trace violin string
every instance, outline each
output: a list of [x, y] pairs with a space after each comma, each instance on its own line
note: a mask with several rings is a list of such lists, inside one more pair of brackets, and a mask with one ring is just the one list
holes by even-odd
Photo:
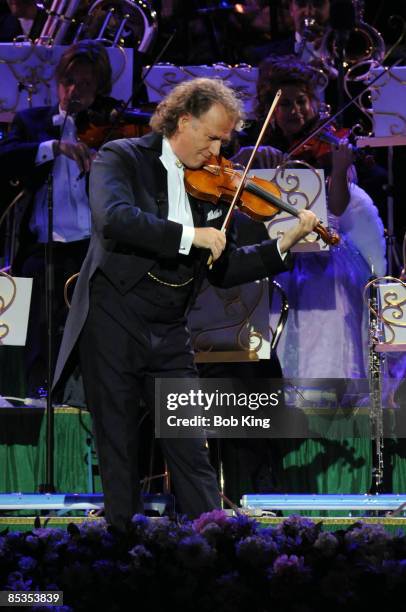
[[247, 190], [255, 195], [271, 202], [275, 205], [282, 210], [291, 214], [296, 217], [297, 217], [299, 213], [297, 209], [290, 205], [286, 203], [281, 199], [270, 192], [269, 192], [260, 186], [255, 184], [252, 180], [249, 179], [246, 185]]
[[[272, 203], [276, 205], [283, 210], [297, 217], [299, 212], [293, 207], [278, 197], [253, 182], [252, 179], [248, 178], [245, 187], [255, 195], [264, 199], [268, 199], [272, 201]], [[240, 177], [241, 173], [233, 168], [224, 167], [224, 172]]]

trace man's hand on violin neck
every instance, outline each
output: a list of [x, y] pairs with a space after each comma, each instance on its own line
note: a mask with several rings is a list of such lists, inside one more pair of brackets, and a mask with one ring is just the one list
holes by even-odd
[[54, 146], [54, 156], [61, 154], [65, 155], [75, 161], [80, 171], [86, 173], [90, 171], [91, 162], [92, 162], [96, 154], [96, 152], [90, 149], [85, 143], [79, 142], [55, 141]]
[[319, 222], [319, 220], [314, 213], [308, 210], [301, 210], [298, 214], [299, 221], [290, 229], [284, 234], [279, 243], [279, 249], [282, 254], [289, 250], [293, 246], [301, 239], [311, 233]]
[[214, 228], [206, 227], [208, 228], [195, 228], [195, 234], [193, 242], [193, 245], [198, 248], [210, 249], [214, 262], [218, 259], [226, 246], [226, 237], [224, 232]]

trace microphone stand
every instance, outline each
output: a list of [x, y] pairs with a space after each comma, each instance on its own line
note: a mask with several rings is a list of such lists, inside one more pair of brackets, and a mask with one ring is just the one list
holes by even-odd
[[[53, 229], [53, 175], [55, 158], [47, 178], [47, 198], [48, 226], [45, 261], [46, 275], [46, 307], [47, 329], [47, 382], [46, 419], [46, 482], [39, 485], [39, 493], [55, 493], [54, 474], [54, 414], [52, 380], [53, 376], [54, 320], [54, 264]], [[68, 115], [70, 115], [71, 105], [69, 105], [65, 115], [57, 143], [60, 144], [62, 139]]]

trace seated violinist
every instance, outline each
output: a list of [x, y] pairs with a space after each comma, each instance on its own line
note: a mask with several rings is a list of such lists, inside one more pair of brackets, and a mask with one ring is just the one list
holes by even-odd
[[77, 139], [77, 124], [85, 122], [89, 109], [100, 108], [104, 99], [109, 107], [113, 103], [111, 98], [102, 98], [111, 91], [111, 68], [108, 56], [103, 46], [93, 41], [82, 41], [66, 49], [57, 66], [56, 73], [58, 105], [27, 109], [16, 114], [7, 138], [0, 142], [0, 160], [4, 176], [8, 179], [17, 179], [30, 193], [19, 230], [19, 247], [13, 266], [13, 274], [34, 278], [25, 360], [27, 397], [37, 397], [45, 383], [47, 358], [45, 294], [45, 249], [48, 231], [47, 210], [47, 178], [52, 171], [54, 261], [55, 277], [54, 300], [55, 342], [54, 355], [57, 351], [67, 312], [63, 295], [64, 282], [79, 270], [88, 248], [91, 229], [91, 221], [86, 178], [95, 153]]
[[[328, 156], [314, 157], [314, 152], [306, 146], [306, 161], [317, 167], [323, 166], [327, 175], [328, 219], [323, 220], [341, 236], [341, 243], [327, 252], [303, 253], [296, 255], [296, 264], [293, 270], [277, 277], [287, 293], [290, 309], [288, 321], [279, 345], [278, 354], [285, 376], [312, 378], [366, 377], [365, 361], [367, 345], [366, 326], [366, 314], [362, 298], [363, 288], [373, 270], [378, 275], [385, 273], [385, 246], [382, 221], [369, 195], [355, 183], [352, 162], [352, 151], [346, 140], [342, 139], [332, 147]], [[266, 138], [266, 143], [258, 152], [253, 168], [274, 168], [282, 161], [289, 150], [310, 133], [318, 119], [319, 104], [312, 69], [292, 58], [283, 58], [273, 63], [269, 61], [261, 67], [257, 90], [257, 111], [259, 120], [265, 115], [278, 89], [282, 88], [282, 95], [274, 115], [274, 120]], [[244, 147], [233, 160], [243, 163], [248, 159], [251, 147]], [[316, 141], [315, 152], [321, 150]]]

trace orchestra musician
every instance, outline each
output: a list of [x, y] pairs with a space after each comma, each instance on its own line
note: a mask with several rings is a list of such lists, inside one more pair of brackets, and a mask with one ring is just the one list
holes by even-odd
[[[186, 315], [206, 275], [214, 285], [229, 286], [264, 277], [286, 268], [285, 252], [316, 225], [318, 219], [309, 211], [300, 214], [299, 221], [280, 241], [270, 240], [246, 248], [236, 248], [231, 226], [226, 236], [220, 229], [228, 208], [186, 195], [183, 169], [200, 169], [212, 155], [218, 156], [221, 146], [241, 123], [242, 107], [233, 91], [217, 79], [195, 79], [178, 84], [158, 106], [151, 120], [153, 132], [138, 139], [123, 139], [109, 143], [102, 148], [92, 166], [90, 181], [90, 201], [94, 222], [90, 247], [77, 282], [56, 368], [55, 385], [69, 369], [65, 367], [78, 347], [88, 406], [92, 412], [107, 520], [117, 531], [124, 532], [130, 527], [132, 514], [142, 511], [139, 480], [137, 430], [140, 418], [140, 398], [144, 399], [150, 410], [154, 404], [155, 378], [196, 378], [196, 373]], [[203, 438], [160, 440], [172, 477], [178, 510], [192, 517], [220, 506], [218, 487]], [[211, 268], [206, 264], [210, 253], [214, 261]]]
[[[311, 378], [315, 377], [340, 378], [365, 377], [367, 340], [365, 312], [361, 293], [373, 269], [376, 275], [384, 274], [386, 268], [383, 226], [377, 210], [368, 194], [355, 183], [352, 149], [345, 138], [339, 144], [331, 146], [328, 164], [323, 153], [323, 164], [327, 177], [328, 225], [336, 229], [341, 237], [341, 243], [328, 252], [296, 254], [294, 269], [277, 277], [287, 294], [290, 310], [285, 330], [279, 344], [278, 355], [285, 376]], [[307, 136], [316, 123], [320, 104], [312, 69], [291, 57], [265, 62], [260, 69], [257, 91], [258, 104], [257, 108], [258, 118], [262, 117], [268, 101], [280, 87], [282, 95], [274, 115], [274, 121], [267, 137], [267, 144], [260, 147], [253, 168], [274, 168], [283, 161], [288, 150], [299, 141]], [[251, 147], [243, 147], [233, 160], [244, 164], [251, 153]], [[312, 157], [312, 150], [306, 149], [306, 160], [319, 168], [321, 160]]]
[[318, 52], [322, 37], [328, 24], [330, 9], [330, 0], [289, 0], [288, 6], [290, 19], [292, 26], [292, 31], [287, 35], [273, 40], [265, 44], [252, 49], [248, 61], [254, 64], [258, 64], [263, 60], [270, 55], [279, 57], [281, 56], [294, 54], [302, 61], [307, 62], [320, 63]]
[[24, 213], [20, 215], [19, 246], [12, 268], [14, 274], [30, 277], [34, 280], [25, 356], [26, 396], [32, 398], [42, 397], [46, 388], [47, 366], [47, 324], [45, 304], [45, 252], [48, 234], [47, 200], [47, 178], [52, 171], [53, 211], [53, 242], [55, 281], [54, 301], [55, 337], [54, 355], [58, 349], [67, 313], [64, 297], [64, 284], [68, 278], [79, 270], [88, 248], [91, 229], [91, 220], [87, 189], [87, 175], [95, 152], [77, 138], [77, 124], [83, 123], [90, 109], [105, 103], [111, 105], [114, 101], [107, 97], [111, 89], [111, 68], [107, 53], [101, 44], [93, 41], [81, 41], [65, 50], [56, 68], [58, 104], [24, 110], [16, 113], [7, 138], [0, 142], [0, 159], [4, 178], [19, 180], [21, 185], [27, 188], [28, 196]]

